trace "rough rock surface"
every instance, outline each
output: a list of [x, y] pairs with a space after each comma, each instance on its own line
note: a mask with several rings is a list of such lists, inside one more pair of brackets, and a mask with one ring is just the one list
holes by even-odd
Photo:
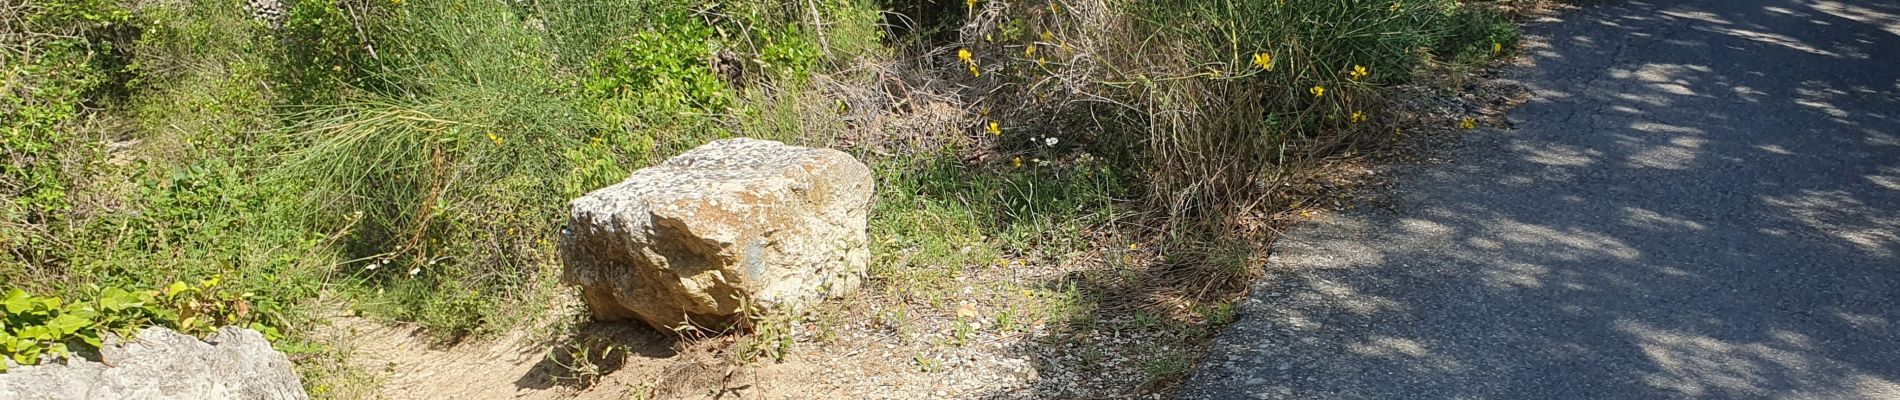
[[158, 327], [141, 330], [133, 339], [109, 344], [100, 350], [100, 361], [71, 358], [40, 365], [13, 367], [7, 373], [0, 373], [0, 399], [303, 399], [307, 398], [298, 375], [287, 358], [272, 348], [267, 340], [256, 331], [226, 326], [204, 340]]
[[747, 308], [794, 308], [856, 289], [869, 262], [866, 226], [874, 184], [869, 168], [841, 151], [790, 146], [777, 142], [742, 138], [716, 141], [635, 173], [625, 181], [593, 192], [570, 202], [570, 219], [560, 244], [567, 264], [563, 280], [581, 287], [586, 304], [597, 320], [638, 319], [665, 331], [686, 328], [719, 329], [741, 322]]

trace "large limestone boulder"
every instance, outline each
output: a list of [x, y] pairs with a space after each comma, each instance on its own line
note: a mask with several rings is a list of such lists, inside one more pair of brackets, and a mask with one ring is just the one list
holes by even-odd
[[33, 366], [17, 366], [0, 375], [0, 399], [72, 400], [89, 399], [177, 399], [181, 400], [264, 399], [307, 399], [298, 375], [287, 358], [273, 348], [259, 332], [235, 327], [225, 327], [203, 340], [159, 327], [148, 327], [129, 340], [110, 340], [99, 352], [99, 361], [74, 358]]
[[870, 169], [847, 154], [836, 150], [789, 146], [778, 142], [750, 139], [730, 139], [712, 142], [656, 165], [635, 172], [626, 180], [570, 201], [570, 220], [560, 243], [566, 264], [563, 280], [579, 286], [592, 315], [599, 320], [638, 319], [663, 330], [719, 330], [742, 323], [748, 310], [791, 309], [856, 289], [869, 262], [866, 227], [874, 185]]

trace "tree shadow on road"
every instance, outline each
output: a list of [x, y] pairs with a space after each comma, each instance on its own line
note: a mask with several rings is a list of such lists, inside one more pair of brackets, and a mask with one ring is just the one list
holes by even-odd
[[1396, 210], [1355, 212], [1298, 229], [1276, 249], [1269, 275], [1190, 383], [1189, 398], [1478, 398], [1769, 397], [1786, 394], [1826, 398], [1900, 397], [1900, 198], [1900, 67], [1900, 6], [1870, 2], [1769, 0], [1751, 2], [1677, 3], [1606, 2], [1534, 28], [1550, 45], [1532, 51], [1538, 67], [1522, 73], [1537, 98], [1511, 114], [1520, 130], [1473, 135], [1455, 165], [1412, 171], [1388, 200]]

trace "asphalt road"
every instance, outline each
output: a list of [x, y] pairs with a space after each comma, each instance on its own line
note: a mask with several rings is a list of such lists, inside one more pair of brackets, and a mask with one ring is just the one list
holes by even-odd
[[1452, 164], [1401, 173], [1390, 211], [1362, 208], [1298, 227], [1279, 243], [1265, 278], [1181, 394], [1188, 399], [1631, 399], [1686, 398], [1900, 399], [1900, 2], [1884, 0], [1755, 0], [1634, 2], [1610, 0], [1527, 29], [1548, 39], [1549, 48], [1531, 50], [1538, 66], [1517, 73], [1536, 99], [1511, 113], [1518, 129], [1467, 135]]

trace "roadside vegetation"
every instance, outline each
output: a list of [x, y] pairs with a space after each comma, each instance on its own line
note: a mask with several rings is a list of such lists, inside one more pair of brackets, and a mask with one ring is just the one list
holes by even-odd
[[[97, 343], [98, 334], [152, 323], [203, 333], [214, 323], [264, 329], [306, 369], [313, 392], [322, 396], [348, 367], [313, 334], [334, 310], [418, 326], [443, 343], [483, 338], [557, 318], [538, 306], [573, 300], [556, 278], [561, 264], [553, 246], [568, 200], [711, 139], [742, 136], [845, 149], [871, 165], [881, 181], [871, 231], [875, 257], [865, 294], [819, 311], [810, 321], [858, 320], [932, 345], [958, 346], [979, 332], [1049, 331], [1044, 343], [1067, 343], [1107, 326], [1164, 333], [1138, 350], [1144, 385], [1162, 388], [1191, 369], [1197, 344], [1233, 317], [1232, 303], [1256, 275], [1273, 231], [1305, 203], [1288, 185], [1311, 174], [1321, 160], [1364, 152], [1407, 130], [1388, 109], [1388, 88], [1512, 54], [1518, 31], [1503, 9], [1535, 1], [1513, 0], [1472, 5], [1450, 0], [1364, 1], [1006, 1], [371, 0], [260, 2], [262, 10], [214, 1], [28, 0], [0, 8], [0, 288], [8, 289], [0, 340], [18, 363]], [[781, 358], [797, 345], [790, 319], [745, 334], [741, 359]]]

